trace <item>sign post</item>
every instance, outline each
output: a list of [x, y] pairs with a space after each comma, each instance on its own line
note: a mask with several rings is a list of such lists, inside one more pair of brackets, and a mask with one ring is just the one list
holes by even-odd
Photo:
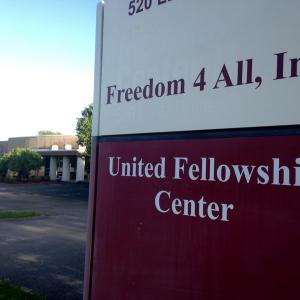
[[299, 285], [300, 253], [300, 117], [299, 113], [300, 71], [300, 47], [297, 22], [300, 16], [300, 2], [292, 0], [288, 3], [276, 1], [209, 1], [150, 0], [138, 1], [111, 0], [98, 5], [96, 52], [93, 140], [89, 220], [85, 281], [85, 300], [212, 299], [297, 299]]

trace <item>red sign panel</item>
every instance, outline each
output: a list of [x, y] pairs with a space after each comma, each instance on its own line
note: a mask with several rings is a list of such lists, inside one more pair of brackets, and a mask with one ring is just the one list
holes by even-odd
[[98, 157], [96, 169], [95, 216], [91, 270], [91, 299], [119, 300], [200, 299], [210, 300], [249, 299], [299, 299], [300, 241], [300, 136], [273, 137], [227, 138], [114, 142], [102, 142], [98, 144]]

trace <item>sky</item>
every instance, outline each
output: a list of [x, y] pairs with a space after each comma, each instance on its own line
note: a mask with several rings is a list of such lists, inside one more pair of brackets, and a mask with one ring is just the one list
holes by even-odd
[[96, 6], [99, 0], [0, 0], [0, 141], [8, 139], [9, 137], [34, 136], [41, 130], [59, 131], [65, 134], [75, 134], [76, 121], [85, 107], [93, 101], [93, 89], [95, 40]]

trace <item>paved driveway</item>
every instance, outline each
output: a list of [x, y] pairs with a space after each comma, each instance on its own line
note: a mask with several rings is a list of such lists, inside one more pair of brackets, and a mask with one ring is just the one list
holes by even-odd
[[45, 212], [50, 216], [18, 220], [0, 220], [0, 279], [6, 278], [13, 282], [27, 287], [41, 294], [48, 300], [73, 300], [82, 299], [85, 248], [87, 219], [88, 193], [88, 184], [74, 184], [50, 183], [48, 184], [30, 184], [22, 185], [0, 184], [0, 210], [31, 210]]

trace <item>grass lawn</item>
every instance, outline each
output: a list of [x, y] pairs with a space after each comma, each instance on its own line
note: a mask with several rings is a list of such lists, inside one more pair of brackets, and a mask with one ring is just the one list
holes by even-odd
[[0, 280], [0, 300], [43, 300], [44, 298], [25, 289], [21, 287], [16, 286], [6, 281]]
[[0, 219], [11, 219], [24, 218], [28, 218], [33, 217], [42, 216], [43, 214], [39, 212], [29, 211], [0, 211]]

